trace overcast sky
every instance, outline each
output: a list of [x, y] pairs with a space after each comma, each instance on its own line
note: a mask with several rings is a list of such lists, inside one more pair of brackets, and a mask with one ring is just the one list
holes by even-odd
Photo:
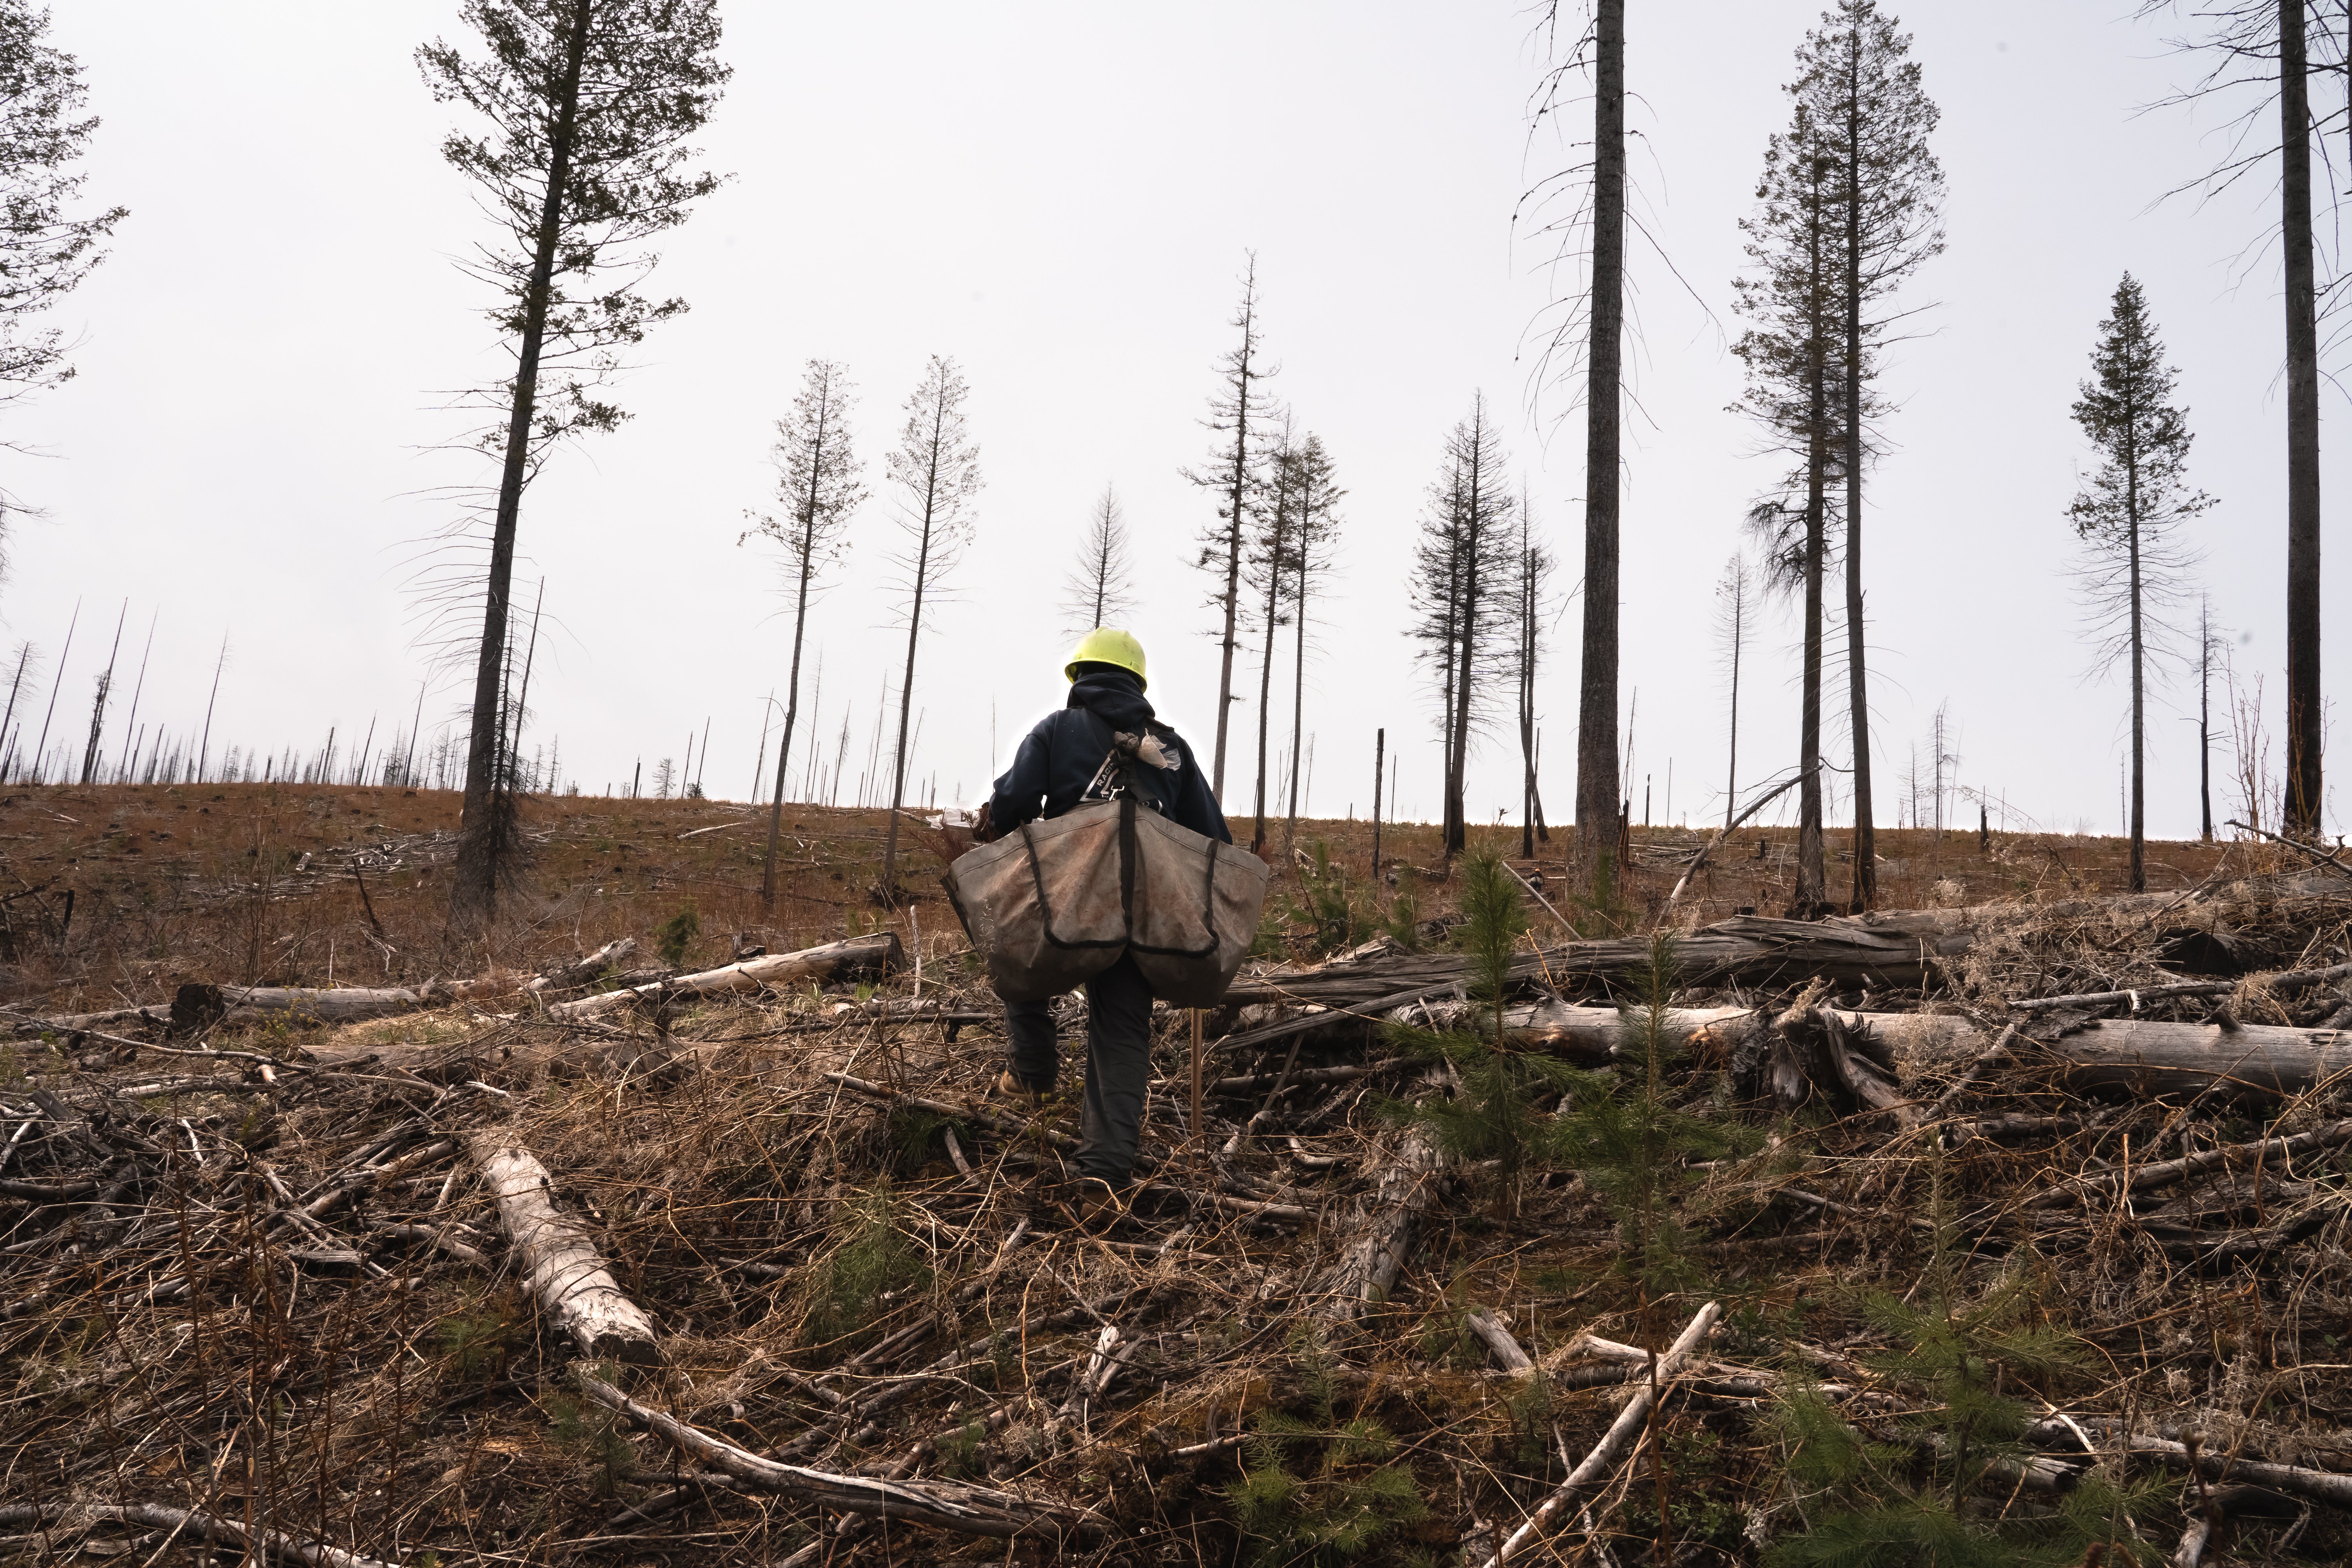
[[[768, 447], [812, 355], [845, 361], [863, 397], [855, 424], [877, 493], [812, 630], [828, 760], [849, 716], [847, 796], [865, 764], [883, 681], [904, 656], [887, 588], [891, 512], [879, 458], [929, 353], [963, 365], [985, 474], [975, 546], [918, 668], [919, 774], [971, 801], [1029, 722], [1063, 699], [1060, 589], [1092, 498], [1115, 482], [1137, 534], [1154, 700], [1205, 752], [1213, 731], [1216, 658], [1208, 581], [1186, 563], [1213, 504], [1186, 483], [1247, 251], [1255, 250], [1275, 390], [1331, 450], [1348, 495], [1339, 570], [1307, 672], [1313, 812], [1368, 809], [1375, 727], [1387, 726], [1407, 816], [1439, 808], [1433, 706], [1404, 637], [1407, 553], [1447, 429], [1484, 391], [1570, 581], [1581, 558], [1582, 423], [1531, 387], [1530, 325], [1564, 281], [1510, 225], [1520, 192], [1567, 155], [1527, 131], [1541, 53], [1519, 5], [726, 6], [732, 84], [703, 142], [730, 183], [672, 237], [653, 288], [693, 308], [653, 334], [618, 393], [633, 421], [555, 457], [524, 500], [520, 595], [547, 582], [532, 734], [592, 794], [710, 733], [705, 788], [743, 797], [790, 637], [774, 555], [737, 537], [774, 489]], [[105, 265], [58, 315], [82, 342], [68, 387], [11, 411], [0, 482], [46, 515], [14, 521], [0, 621], [52, 658], [82, 605], [50, 744], [86, 732], [92, 682], [126, 597], [131, 651], [156, 620], [140, 721], [193, 730], [227, 634], [213, 746], [302, 747], [405, 727], [428, 670], [411, 578], [418, 547], [456, 515], [440, 488], [481, 476], [438, 447], [466, 427], [443, 394], [498, 373], [482, 294], [451, 263], [488, 232], [436, 146], [448, 123], [412, 61], [420, 41], [461, 36], [454, 5], [111, 3], [59, 8], [54, 40], [83, 59], [100, 128], [87, 163], [92, 200], [131, 207]], [[1948, 704], [1960, 783], [2007, 799], [2012, 825], [2117, 831], [2126, 692], [2089, 680], [2064, 510], [2088, 457], [2066, 412], [2119, 274], [2142, 278], [2199, 433], [2190, 471], [2222, 504], [2199, 525], [2205, 582], [2275, 734], [2284, 675], [2284, 423], [2281, 312], [2267, 178], [2212, 202], [2157, 200], [2216, 158], [2221, 111], [2138, 110], [2192, 73], [2125, 0], [1937, 0], [1903, 12], [1942, 121], [1949, 247], [1911, 286], [1929, 334], [1892, 353], [1884, 384], [1898, 404], [1865, 516], [1882, 823], [1938, 704]], [[1730, 286], [1766, 138], [1784, 122], [1790, 56], [1818, 6], [1782, 0], [1633, 5], [1627, 25], [1636, 201], [1661, 249], [1640, 248], [1624, 517], [1624, 699], [1633, 717], [1635, 810], [1698, 821], [1723, 809], [1727, 714], [1710, 590], [1772, 465], [1738, 416]], [[1794, 620], [1776, 613], [1753, 652], [1740, 722], [1743, 784], [1795, 761]], [[2176, 683], [2151, 719], [2150, 829], [2196, 831], [2195, 686]], [[1560, 817], [1573, 798], [1577, 611], [1569, 611], [1542, 690], [1545, 794]], [[1496, 736], [1474, 768], [1472, 820], [1517, 810], [1516, 746]], [[2346, 401], [2332, 388], [2323, 406], [2326, 495], [2343, 504]], [[1252, 658], [1226, 795], [1245, 806], [1256, 718]], [[424, 700], [428, 732], [459, 717], [471, 683], [443, 677]], [[2217, 816], [2236, 811], [2227, 742], [2216, 756]], [[2327, 645], [2327, 690], [2352, 676], [2341, 638]], [[2339, 565], [2325, 595], [2331, 628], [2347, 593]]]

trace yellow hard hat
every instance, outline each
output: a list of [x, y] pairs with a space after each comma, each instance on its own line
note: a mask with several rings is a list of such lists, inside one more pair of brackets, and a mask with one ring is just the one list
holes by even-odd
[[1123, 630], [1097, 627], [1086, 636], [1073, 651], [1065, 668], [1066, 679], [1076, 680], [1081, 664], [1098, 663], [1118, 667], [1135, 674], [1139, 686], [1148, 689], [1144, 652], [1139, 641], [1130, 634]]

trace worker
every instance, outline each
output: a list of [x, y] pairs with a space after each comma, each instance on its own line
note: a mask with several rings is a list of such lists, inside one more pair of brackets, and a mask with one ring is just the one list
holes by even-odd
[[[1081, 640], [1064, 668], [1071, 686], [1066, 707], [1040, 721], [1025, 737], [982, 813], [977, 832], [982, 840], [1001, 837], [1033, 820], [1057, 816], [1086, 804], [1128, 794], [1181, 826], [1228, 845], [1233, 837], [1195, 755], [1173, 730], [1158, 721], [1147, 696], [1145, 655], [1139, 641], [1124, 630], [1097, 628]], [[1087, 982], [1088, 1052], [1074, 1206], [1091, 1216], [1108, 1204], [1115, 1209], [1135, 1165], [1150, 1068], [1152, 990], [1129, 953]], [[1055, 1027], [1048, 1002], [1006, 1003], [1011, 1063], [995, 1082], [996, 1092], [1036, 1107], [1055, 1084], [1059, 1068]]]

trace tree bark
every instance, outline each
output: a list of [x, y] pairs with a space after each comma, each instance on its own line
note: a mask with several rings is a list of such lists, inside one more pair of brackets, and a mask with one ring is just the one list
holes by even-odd
[[501, 852], [492, 812], [502, 717], [499, 698], [505, 658], [509, 593], [521, 495], [530, 463], [530, 438], [555, 256], [562, 230], [562, 195], [570, 169], [593, 0], [575, 0], [549, 149], [549, 161], [524, 311], [485, 595], [484, 626], [478, 662], [464, 791], [461, 834], [454, 871], [450, 919], [461, 930], [485, 925], [494, 911]]
[[2322, 826], [2321, 553], [2319, 412], [2305, 0], [2279, 0], [2281, 59], [2282, 226], [2285, 288], [2288, 437], [2286, 752], [2285, 822], [2290, 836], [2315, 838]]
[[1603, 863], [1613, 859], [1619, 824], [1618, 683], [1620, 570], [1619, 528], [1620, 424], [1625, 170], [1624, 132], [1623, 0], [1597, 0], [1593, 271], [1590, 311], [1584, 598], [1580, 668], [1576, 817], [1580, 852], [1588, 888], [1598, 889]]
[[555, 1209], [548, 1195], [549, 1172], [529, 1151], [509, 1142], [504, 1129], [486, 1128], [468, 1134], [469, 1149], [489, 1188], [528, 1286], [552, 1324], [570, 1338], [583, 1355], [650, 1367], [660, 1363], [652, 1321], [619, 1288], [584, 1231]]

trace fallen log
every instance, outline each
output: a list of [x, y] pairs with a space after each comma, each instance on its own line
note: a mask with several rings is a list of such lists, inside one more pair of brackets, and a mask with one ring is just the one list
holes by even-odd
[[185, 1535], [195, 1542], [218, 1542], [247, 1552], [268, 1551], [318, 1568], [393, 1568], [385, 1562], [314, 1541], [260, 1527], [248, 1528], [221, 1516], [151, 1503], [112, 1504], [57, 1502], [47, 1504], [0, 1505], [0, 1526], [35, 1530], [44, 1527], [84, 1531], [104, 1523], [134, 1524]]
[[633, 937], [622, 937], [573, 962], [547, 970], [524, 987], [525, 994], [542, 995], [579, 988], [592, 984], [622, 966], [634, 957], [638, 944]]
[[895, 932], [883, 932], [792, 952], [761, 957], [642, 986], [594, 995], [550, 1006], [548, 1015], [561, 1021], [589, 1019], [632, 1005], [639, 998], [697, 996], [749, 992], [810, 982], [825, 983], [859, 978], [880, 978], [904, 965], [904, 952]]
[[751, 1486], [835, 1511], [873, 1515], [968, 1534], [1002, 1539], [1083, 1540], [1108, 1534], [1108, 1522], [1092, 1511], [1067, 1505], [1034, 1500], [989, 1488], [942, 1480], [907, 1481], [829, 1473], [761, 1458], [634, 1400], [593, 1375], [583, 1373], [578, 1379], [583, 1391], [600, 1403], [654, 1431], [688, 1454]]
[[549, 1197], [549, 1172], [529, 1151], [510, 1143], [501, 1129], [480, 1129], [468, 1135], [469, 1149], [497, 1205], [501, 1224], [521, 1266], [524, 1280], [551, 1321], [591, 1358], [614, 1358], [627, 1364], [655, 1365], [659, 1360], [653, 1326], [646, 1315], [621, 1290], [597, 1250], [580, 1227], [559, 1213]]
[[[1687, 933], [1677, 941], [1676, 956], [1683, 983], [1696, 985], [1733, 981], [1763, 985], [1820, 976], [1842, 984], [1867, 984], [1881, 988], [1916, 987], [1927, 980], [1935, 962], [1964, 955], [1975, 938], [1950, 922], [1951, 911], [1922, 911], [1811, 922], [1741, 916]], [[1385, 956], [1294, 973], [1251, 976], [1238, 980], [1224, 998], [1229, 1005], [1279, 1001], [1317, 1003], [1328, 1006], [1356, 1005], [1409, 991], [1422, 996], [1471, 982], [1471, 960], [1458, 953]], [[1648, 939], [1568, 942], [1514, 956], [1509, 975], [1516, 982], [1541, 979], [1556, 984], [1616, 978], [1648, 963]]]
[[1338, 1260], [1315, 1284], [1310, 1293], [1321, 1298], [1315, 1310], [1318, 1315], [1337, 1322], [1351, 1322], [1366, 1306], [1382, 1300], [1394, 1284], [1412, 1246], [1422, 1217], [1434, 1205], [1445, 1180], [1445, 1156], [1417, 1129], [1404, 1134], [1392, 1158], [1380, 1168], [1372, 1191], [1356, 1200], [1348, 1227], [1353, 1234]]
[[[2287, 1098], [2352, 1071], [2352, 1031], [2268, 1026], [2107, 1019], [2089, 1021], [2072, 1032], [2040, 1039], [2021, 1027], [2010, 1045], [2009, 1055], [2018, 1066], [2055, 1068], [2072, 1088], [2116, 1087], [2144, 1097], [2211, 1089], [2228, 1098]], [[1895, 1057], [1965, 1060], [1982, 1057], [2002, 1037], [1981, 1031], [1965, 1016], [1850, 1011], [1824, 1008], [1812, 1010], [1840, 1026], [1848, 1053], [1856, 1038], [1866, 1037]], [[1552, 1041], [1563, 1055], [1604, 1058], [1619, 1041], [1620, 1016], [1615, 1009], [1559, 1005], [1542, 1010], [1543, 1030], [1522, 1037]], [[1669, 1026], [1713, 1050], [1734, 1047], [1761, 1026], [1759, 1014], [1740, 1008], [1674, 1009]]]
[[[1941, 963], [1969, 952], [1981, 928], [2105, 918], [2158, 917], [2185, 901], [2180, 894], [2145, 894], [2028, 905], [1990, 905], [1870, 913], [1809, 922], [1744, 915], [1679, 935], [1676, 949], [1683, 984], [1784, 984], [1818, 977], [1840, 987], [1911, 988], [1929, 980]], [[1380, 955], [1304, 971], [1243, 975], [1226, 993], [1228, 1005], [1284, 1001], [1351, 1007], [1411, 989], [1424, 996], [1470, 981], [1470, 960], [1460, 954]], [[1513, 982], [1544, 979], [1554, 985], [1614, 979], [1648, 963], [1649, 942], [1644, 937], [1562, 943], [1515, 956], [1510, 973]], [[2248, 879], [2198, 892], [2272, 898], [2342, 893], [2345, 881], [2332, 871]]]

